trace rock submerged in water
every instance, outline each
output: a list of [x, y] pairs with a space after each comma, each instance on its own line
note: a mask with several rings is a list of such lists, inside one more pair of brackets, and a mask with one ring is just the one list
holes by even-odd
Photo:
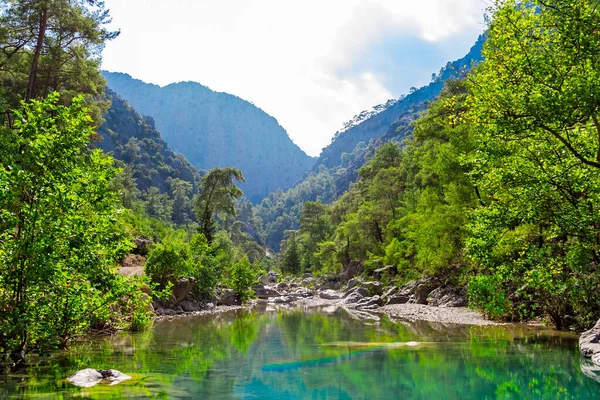
[[99, 383], [103, 384], [114, 385], [126, 380], [131, 379], [131, 376], [124, 374], [119, 371], [111, 369], [107, 370], [98, 370], [89, 368], [78, 371], [66, 379], [75, 386], [84, 387], [91, 387]]
[[579, 346], [580, 352], [584, 357], [591, 358], [595, 364], [600, 365], [600, 319], [593, 328], [583, 333], [580, 337], [579, 342]]

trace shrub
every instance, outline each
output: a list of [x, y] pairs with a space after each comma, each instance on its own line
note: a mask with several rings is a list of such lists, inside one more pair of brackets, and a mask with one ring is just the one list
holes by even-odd
[[243, 257], [241, 260], [234, 264], [231, 273], [231, 284], [232, 288], [240, 300], [245, 301], [249, 299], [253, 295], [253, 291], [250, 289], [254, 282], [255, 276], [254, 268], [252, 266], [247, 257]]
[[150, 277], [151, 281], [158, 284], [160, 288], [165, 287], [168, 281], [181, 277], [189, 274], [189, 260], [190, 258], [189, 251], [186, 245], [180, 244], [167, 243], [157, 245], [151, 252], [145, 266], [146, 274]]

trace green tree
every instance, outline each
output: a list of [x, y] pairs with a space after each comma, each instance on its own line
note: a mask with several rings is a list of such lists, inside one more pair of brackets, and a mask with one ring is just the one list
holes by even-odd
[[96, 121], [100, 120], [107, 103], [98, 99], [104, 96], [104, 81], [100, 73], [100, 54], [105, 42], [116, 37], [118, 33], [107, 30], [105, 25], [111, 21], [103, 1], [89, 0], [2, 0], [0, 4], [0, 79], [0, 87], [5, 97], [5, 105], [9, 110], [17, 108], [21, 99], [45, 98], [52, 91], [62, 91], [62, 102], [67, 105], [75, 95], [84, 94], [90, 105]]
[[600, 22], [596, 1], [565, 0], [558, 2], [531, 1], [526, 8], [520, 1], [495, 2], [484, 52], [485, 60], [469, 79], [469, 120], [476, 125], [475, 151], [467, 159], [472, 170], [471, 175], [480, 190], [483, 205], [472, 214], [471, 233], [467, 248], [483, 276], [473, 280], [470, 289], [475, 302], [500, 305], [489, 311], [507, 318], [525, 318], [542, 314], [548, 315], [557, 327], [561, 327], [565, 316], [576, 314], [583, 326], [600, 317], [600, 299], [597, 289], [599, 282], [597, 266], [600, 261], [600, 180], [597, 175], [600, 164], [600, 126], [598, 122], [600, 87], [600, 35], [596, 29]]
[[82, 107], [83, 98], [75, 98], [72, 106], [58, 105], [58, 94], [53, 94], [44, 102], [32, 101], [24, 105], [22, 110], [15, 112], [15, 124], [13, 130], [4, 128], [0, 137], [0, 276], [0, 350], [12, 353], [14, 360], [22, 359], [26, 353], [34, 350], [43, 351], [61, 345], [85, 331], [93, 323], [110, 317], [115, 303], [131, 288], [130, 293], [135, 292], [136, 288], [112, 271], [118, 258], [131, 248], [131, 244], [124, 234], [117, 219], [120, 212], [115, 207], [118, 201], [116, 194], [110, 191], [111, 180], [118, 171], [111, 168], [113, 160], [98, 150], [90, 151], [88, 147], [89, 137], [93, 132], [92, 121], [88, 110]]
[[288, 273], [295, 274], [299, 274], [301, 271], [301, 264], [299, 247], [296, 238], [296, 231], [287, 231], [286, 234], [288, 236], [283, 246], [283, 255], [282, 270]]
[[242, 191], [235, 183], [236, 181], [241, 182], [245, 182], [241, 171], [234, 168], [214, 168], [201, 178], [200, 187], [200, 192], [195, 200], [195, 210], [197, 219], [200, 225], [199, 230], [206, 238], [209, 244], [212, 243], [216, 229], [216, 219], [219, 214], [230, 215], [235, 215], [235, 200], [242, 195]]

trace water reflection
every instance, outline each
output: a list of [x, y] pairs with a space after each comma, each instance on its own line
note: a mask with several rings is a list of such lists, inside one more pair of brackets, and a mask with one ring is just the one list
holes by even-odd
[[[134, 335], [124, 334], [80, 344], [50, 360], [37, 360], [38, 364], [18, 373], [0, 378], [0, 398], [20, 397], [33, 398], [81, 397], [98, 398], [299, 398], [441, 398], [472, 399], [490, 398], [600, 398], [600, 383], [587, 377], [597, 377], [597, 370], [579, 360], [576, 336], [543, 331], [524, 326], [508, 328], [500, 326], [472, 327], [423, 322], [401, 323], [371, 315], [361, 315], [339, 308], [321, 310], [307, 309], [264, 311], [242, 311], [214, 316], [193, 317], [157, 322], [151, 331]], [[83, 368], [116, 369], [130, 375], [131, 379], [114, 386], [100, 385], [89, 388], [71, 386], [64, 378]]]

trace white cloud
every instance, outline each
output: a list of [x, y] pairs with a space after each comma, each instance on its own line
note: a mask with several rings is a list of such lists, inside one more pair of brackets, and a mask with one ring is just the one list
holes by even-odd
[[[169, 0], [105, 0], [116, 26], [122, 30], [122, 34], [107, 46], [103, 55], [103, 67], [112, 71], [126, 72], [139, 79], [161, 85], [184, 80], [197, 81], [215, 90], [227, 92], [251, 101], [276, 118], [296, 143], [311, 155], [317, 155], [343, 123], [362, 110], [406, 92], [410, 86], [420, 86], [447, 61], [462, 57], [482, 30], [482, 0], [370, 0]], [[422, 45], [425, 57], [397, 56]]]

